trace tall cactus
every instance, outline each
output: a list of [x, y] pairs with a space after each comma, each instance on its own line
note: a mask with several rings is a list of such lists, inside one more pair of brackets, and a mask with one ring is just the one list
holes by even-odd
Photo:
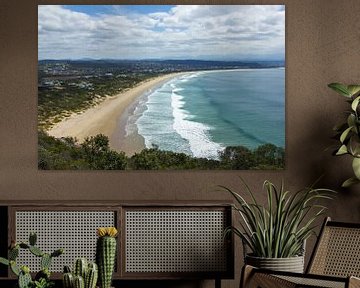
[[115, 227], [107, 227], [105, 228], [97, 228], [97, 234], [99, 238], [97, 240], [96, 255], [96, 259], [99, 271], [99, 283], [100, 288], [111, 288], [112, 276], [114, 269], [116, 254], [116, 237], [118, 232]]

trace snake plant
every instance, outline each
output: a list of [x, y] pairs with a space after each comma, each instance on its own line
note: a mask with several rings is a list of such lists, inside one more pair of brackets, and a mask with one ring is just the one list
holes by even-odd
[[247, 201], [241, 194], [223, 186], [219, 186], [224, 190], [230, 193], [234, 198], [236, 203], [232, 206], [240, 215], [239, 227], [232, 226], [226, 229], [226, 234], [232, 232], [243, 240], [243, 243], [249, 247], [252, 252], [252, 256], [270, 258], [285, 258], [297, 256], [302, 254], [304, 241], [313, 233], [316, 226], [315, 220], [324, 213], [326, 207], [318, 204], [318, 200], [327, 199], [331, 199], [334, 191], [327, 189], [322, 189], [306, 188], [294, 193], [285, 190], [283, 183], [279, 189], [272, 183], [266, 180], [263, 185], [267, 195], [267, 201], [266, 205], [260, 204], [247, 184], [241, 179], [245, 188], [245, 194], [250, 197], [251, 201]]

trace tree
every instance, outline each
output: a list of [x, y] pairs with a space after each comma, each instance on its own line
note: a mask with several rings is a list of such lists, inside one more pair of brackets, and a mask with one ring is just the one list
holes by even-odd
[[254, 165], [255, 163], [253, 155], [251, 150], [243, 146], [228, 146], [219, 154], [221, 162], [221, 166], [226, 169], [242, 170], [246, 170], [251, 169]]
[[127, 163], [127, 159], [124, 152], [117, 152], [110, 150], [108, 137], [102, 134], [98, 134], [98, 135], [86, 138], [84, 142], [81, 144], [82, 150], [83, 148], [84, 157], [88, 163], [91, 169], [98, 170], [125, 170]]

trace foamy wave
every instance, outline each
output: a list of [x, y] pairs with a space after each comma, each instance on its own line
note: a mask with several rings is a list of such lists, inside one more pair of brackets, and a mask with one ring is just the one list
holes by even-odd
[[174, 130], [183, 138], [189, 142], [191, 153], [192, 151], [194, 157], [202, 157], [210, 159], [218, 159], [218, 151], [224, 148], [219, 144], [212, 141], [209, 137], [208, 133], [211, 128], [205, 124], [188, 120], [191, 116], [187, 111], [183, 109], [185, 103], [184, 101], [184, 97], [174, 91], [173, 91], [171, 96], [172, 98], [171, 104], [173, 109], [174, 124], [173, 125]]

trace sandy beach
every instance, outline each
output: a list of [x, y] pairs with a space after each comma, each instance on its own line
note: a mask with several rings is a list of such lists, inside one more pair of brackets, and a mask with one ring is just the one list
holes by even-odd
[[74, 114], [58, 123], [48, 130], [48, 134], [57, 138], [70, 136], [75, 137], [81, 142], [87, 137], [99, 134], [103, 134], [109, 137], [110, 141], [110, 147], [115, 150], [119, 151], [123, 151], [130, 155], [145, 148], [144, 139], [139, 135], [135, 133], [126, 137], [125, 128], [127, 118], [135, 101], [139, 97], [150, 90], [175, 77], [183, 73], [173, 73], [149, 79], [140, 83], [134, 87], [126, 91], [113, 96], [110, 96], [97, 105], [86, 110], [79, 114]]

